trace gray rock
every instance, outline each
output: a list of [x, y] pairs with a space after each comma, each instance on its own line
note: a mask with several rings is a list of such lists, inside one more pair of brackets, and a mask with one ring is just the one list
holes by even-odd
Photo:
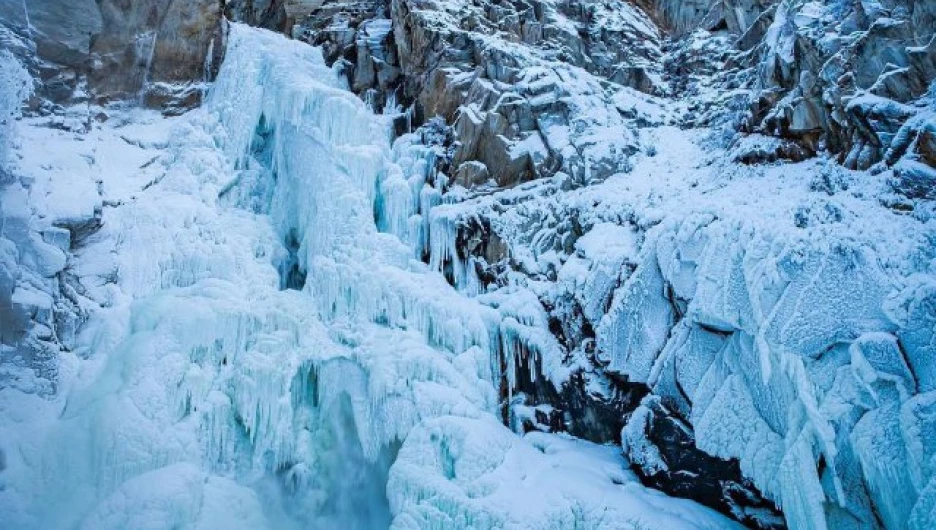
[[[890, 139], [913, 112], [880, 112], [901, 107], [883, 102], [907, 103], [915, 101], [926, 93], [936, 75], [936, 45], [933, 9], [918, 2], [895, 2], [885, 11], [879, 3], [854, 3], [806, 7], [792, 3], [781, 3], [776, 10], [766, 10], [737, 43], [743, 50], [760, 47], [757, 82], [751, 108], [750, 131], [773, 135], [797, 142], [814, 152], [820, 145], [840, 155], [841, 162], [851, 168], [865, 169], [884, 159]], [[855, 105], [854, 101], [867, 92], [882, 99], [873, 105]], [[766, 16], [773, 18], [769, 32], [762, 29]]]
[[925, 122], [919, 136], [917, 146], [917, 151], [920, 157], [921, 161], [932, 167], [936, 167], [936, 118]]
[[225, 14], [229, 19], [255, 26], [286, 33], [286, 13], [284, 0], [228, 0], [225, 4]]
[[[103, 20], [102, 32], [95, 38], [91, 51], [95, 58], [94, 66], [89, 73], [89, 84], [99, 99], [123, 99], [137, 97], [143, 100], [154, 83], [181, 84], [204, 81], [212, 74], [205, 71], [206, 59], [209, 49], [217, 55], [222, 51], [220, 6], [212, 0], [196, 0], [189, 2], [179, 2], [168, 0], [151, 0], [126, 4], [115, 0], [101, 0], [99, 4]], [[163, 102], [166, 98], [158, 97], [154, 101]], [[209, 64], [219, 62], [208, 60]]]
[[491, 176], [487, 168], [482, 162], [476, 161], [468, 161], [461, 164], [458, 168], [453, 179], [453, 183], [470, 189], [481, 185], [487, 182]]
[[102, 17], [95, 0], [79, 0], [64, 2], [53, 0], [0, 0], [0, 23], [23, 31], [31, 36], [35, 41], [40, 57], [48, 61], [75, 68], [84, 67], [89, 55], [93, 38], [102, 31], [103, 23]]
[[[183, 2], [172, 0], [147, 0], [136, 2], [113, 0], [62, 2], [50, 0], [32, 0], [25, 2], [2, 0], [0, 4], [0, 23], [18, 32], [35, 46], [34, 73], [41, 79], [39, 95], [55, 103], [68, 104], [80, 101], [83, 96], [78, 87], [85, 85], [93, 98], [102, 102], [131, 99], [159, 108], [190, 108], [198, 103], [201, 91], [184, 87], [204, 82], [214, 74], [205, 68], [206, 64], [217, 66], [223, 53], [221, 7], [215, 0], [196, 0]], [[214, 56], [205, 60], [210, 49]]]

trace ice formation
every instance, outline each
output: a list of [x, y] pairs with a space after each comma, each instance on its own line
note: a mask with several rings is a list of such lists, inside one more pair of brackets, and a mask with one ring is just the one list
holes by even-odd
[[[168, 528], [538, 528], [732, 528], [734, 524], [710, 510], [645, 489], [624, 468], [616, 450], [552, 435], [517, 436], [500, 423], [498, 384], [519, 356], [539, 356], [548, 375], [559, 369], [555, 340], [545, 329], [545, 315], [521, 288], [509, 296], [480, 294], [471, 263], [459, 256], [449, 219], [435, 211], [442, 201], [429, 150], [403, 138], [391, 148], [387, 121], [375, 115], [342, 84], [315, 48], [260, 30], [232, 24], [223, 65], [204, 108], [177, 119], [167, 140], [136, 126], [116, 127], [106, 141], [130, 144], [120, 155], [97, 151], [101, 164], [113, 163], [103, 185], [117, 207], [105, 209], [102, 228], [79, 251], [72, 266], [95, 303], [72, 352], [62, 352], [59, 398], [45, 400], [11, 386], [0, 389], [4, 425], [0, 507], [5, 528], [157, 529]], [[49, 218], [62, 215], [57, 201], [35, 203]], [[139, 163], [149, 148], [164, 152], [152, 161]], [[130, 159], [142, 170], [125, 174]]]

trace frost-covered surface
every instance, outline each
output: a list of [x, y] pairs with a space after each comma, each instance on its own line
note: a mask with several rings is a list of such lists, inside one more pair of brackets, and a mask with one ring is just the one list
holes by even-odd
[[[43, 118], [25, 122], [15, 169], [22, 182], [4, 190], [3, 203], [26, 209], [19, 218], [31, 234], [47, 230], [58, 247], [57, 275], [67, 265], [67, 283], [24, 291], [19, 298], [42, 309], [64, 291], [81, 311], [82, 327], [54, 357], [57, 391], [50, 396], [23, 382], [46, 383], [49, 375], [25, 366], [14, 384], [0, 379], [0, 526], [7, 528], [155, 529], [361, 528], [732, 528], [734, 524], [704, 507], [647, 490], [635, 480], [617, 450], [544, 433], [518, 437], [498, 421], [499, 361], [534, 354], [557, 367], [552, 376], [561, 377], [556, 343], [531, 292], [521, 287], [471, 298], [450, 287], [438, 269], [452, 259], [452, 242], [425, 228], [438, 222], [429, 209], [438, 202], [426, 149], [403, 142], [391, 150], [386, 120], [375, 116], [337, 80], [316, 49], [259, 30], [233, 25], [222, 70], [205, 107], [175, 120], [140, 112], [115, 115], [85, 135], [49, 128]], [[585, 241], [581, 252], [614, 262], [616, 252], [633, 253], [632, 241], [606, 251]], [[422, 250], [432, 254], [428, 265], [413, 258]], [[21, 264], [30, 271], [46, 260]], [[387, 192], [405, 186], [411, 195]], [[57, 241], [62, 230], [75, 240]]]
[[[827, 160], [753, 167], [735, 164], [705, 141], [706, 132], [662, 127], [643, 131], [657, 148], [627, 172], [588, 188], [563, 191], [563, 176], [439, 209], [454, 219], [482, 216], [509, 247], [513, 271], [505, 279], [531, 289], [562, 314], [579, 314], [596, 329], [596, 358], [606, 370], [646, 384], [694, 427], [698, 447], [715, 456], [740, 459], [741, 470], [780, 506], [791, 528], [848, 528], [882, 524], [888, 528], [929, 528], [933, 520], [932, 438], [936, 425], [927, 405], [933, 398], [934, 280], [936, 273], [936, 226], [932, 204], [920, 201], [912, 214], [888, 208], [889, 171], [875, 175], [845, 170]], [[639, 435], [648, 420], [636, 412], [623, 435], [626, 447], [647, 472], [665, 465]], [[589, 366], [586, 338], [569, 363]]]
[[701, 527], [720, 527], [726, 523], [713, 518], [712, 513], [686, 501], [677, 501], [640, 485], [633, 473], [620, 467], [619, 452], [611, 446], [600, 446], [555, 434], [531, 433], [521, 440], [489, 418], [468, 419], [451, 416], [428, 421], [410, 435], [400, 452], [399, 460], [391, 469], [388, 491], [391, 506], [398, 514], [392, 528], [402, 530], [456, 528], [550, 529], [554, 528], [625, 529]]

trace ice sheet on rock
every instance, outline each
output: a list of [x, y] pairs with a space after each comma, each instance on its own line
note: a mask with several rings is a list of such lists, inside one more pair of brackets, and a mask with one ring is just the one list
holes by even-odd
[[[603, 223], [595, 226], [575, 242], [576, 256], [565, 263], [559, 273], [559, 280], [573, 283], [569, 287], [577, 296], [585, 317], [591, 322], [598, 322], [603, 314], [613, 291], [617, 287], [622, 269], [627, 261], [635, 260], [637, 255], [636, 235], [631, 229], [608, 223]], [[578, 270], [578, 261], [584, 261], [585, 270]]]
[[652, 474], [667, 471], [668, 467], [656, 446], [649, 442], [646, 435], [652, 416], [651, 406], [659, 403], [660, 398], [656, 396], [647, 396], [638, 408], [634, 410], [621, 432], [622, 448], [625, 454], [632, 463], [638, 466], [648, 474]]
[[907, 284], [896, 297], [890, 300], [888, 311], [892, 319], [901, 326], [897, 334], [906, 353], [906, 361], [916, 377], [920, 392], [926, 392], [936, 389], [936, 370], [931, 366], [936, 356], [936, 306], [936, 279], [929, 275], [919, 274], [908, 279]]
[[665, 283], [655, 256], [645, 257], [634, 273], [619, 290], [598, 331], [599, 346], [612, 370], [625, 371], [636, 381], [645, 382], [649, 379], [652, 367], [665, 342], [676, 317], [667, 296]]

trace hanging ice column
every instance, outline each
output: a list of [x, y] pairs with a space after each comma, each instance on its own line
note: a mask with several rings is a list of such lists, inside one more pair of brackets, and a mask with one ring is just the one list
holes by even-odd
[[[230, 131], [223, 145], [228, 156], [247, 166], [252, 152], [267, 151], [276, 183], [270, 211], [280, 235], [293, 235], [298, 243], [298, 265], [308, 273], [308, 290], [314, 295], [324, 317], [332, 319], [348, 315], [395, 326], [419, 329], [433, 343], [459, 352], [474, 344], [489, 350], [494, 313], [468, 309], [437, 275], [427, 275], [412, 259], [424, 230], [409, 219], [417, 210], [408, 200], [408, 191], [400, 194], [384, 193], [379, 201], [374, 193], [382, 182], [385, 190], [397, 184], [421, 189], [428, 173], [428, 161], [411, 160], [411, 183], [403, 182], [401, 166], [392, 163], [387, 122], [370, 113], [364, 104], [342, 86], [338, 76], [325, 66], [318, 50], [299, 43], [276, 40], [276, 53], [239, 52], [247, 29], [235, 26], [224, 67], [237, 75], [220, 75], [209, 102], [218, 109], [225, 131]], [[374, 222], [375, 202], [395, 212], [391, 220], [382, 223], [387, 230], [412, 245], [410, 249], [396, 237], [379, 233]], [[255, 133], [261, 125], [266, 130], [262, 139]], [[413, 174], [413, 167], [422, 167], [422, 174]], [[282, 46], [295, 48], [283, 54]], [[250, 38], [277, 39], [267, 35]]]
[[474, 257], [461, 257], [457, 252], [458, 222], [457, 211], [437, 207], [450, 200], [451, 195], [443, 195], [447, 182], [447, 176], [437, 171], [435, 167], [437, 154], [434, 147], [421, 144], [416, 134], [406, 134], [394, 143], [392, 157], [394, 164], [379, 180], [375, 209], [378, 229], [382, 232], [393, 234], [409, 246], [417, 259], [427, 259], [431, 270], [444, 273], [454, 287], [464, 294], [472, 296], [481, 293], [481, 285], [477, 275]]
[[[539, 363], [550, 362], [550, 374], [559, 362], [558, 347], [546, 327], [545, 317], [531, 318], [527, 313], [539, 304], [531, 293], [514, 304], [486, 296], [482, 305], [455, 292], [440, 273], [448, 262], [458, 287], [474, 294], [478, 291], [472, 264], [460, 259], [455, 251], [455, 230], [450, 217], [432, 215], [441, 201], [444, 176], [436, 174], [433, 148], [418, 144], [412, 134], [401, 139], [391, 148], [388, 139], [389, 122], [374, 118], [365, 105], [343, 88], [338, 76], [327, 70], [318, 51], [303, 45], [235, 26], [223, 69], [209, 103], [218, 109], [225, 130], [232, 132], [223, 145], [229, 157], [245, 166], [260, 163], [252, 153], [262, 153], [276, 182], [269, 211], [282, 238], [296, 238], [299, 266], [308, 272], [305, 290], [311, 294], [325, 321], [360, 321], [418, 332], [433, 346], [450, 354], [479, 356], [487, 384], [494, 382], [500, 358], [506, 357], [511, 373], [503, 374], [512, 382], [515, 356], [533, 354]], [[275, 53], [257, 53], [257, 40], [275, 40]], [[415, 258], [430, 253], [429, 268]], [[250, 53], [243, 53], [245, 35], [250, 35]], [[281, 51], [285, 45], [295, 48], [288, 54]]]
[[[461, 293], [475, 295], [480, 289], [472, 261], [457, 255], [455, 218], [440, 206], [446, 176], [436, 173], [434, 148], [419, 143], [414, 135], [403, 136], [391, 149], [388, 139], [389, 122], [377, 118], [340, 84], [339, 77], [326, 70], [318, 51], [293, 42], [287, 43], [306, 66], [298, 66], [278, 49], [271, 58], [255, 52], [239, 54], [241, 34], [252, 31], [241, 27], [233, 34], [225, 66], [237, 75], [221, 75], [210, 102], [218, 108], [226, 130], [234, 132], [225, 145], [230, 158], [246, 162], [254, 151], [264, 154], [277, 181], [270, 210], [282, 238], [296, 237], [299, 266], [308, 272], [306, 290], [312, 294], [324, 320], [354, 319], [420, 332], [430, 345], [458, 355], [476, 346], [489, 372], [504, 360], [507, 374], [494, 373], [513, 384], [518, 357], [532, 356], [544, 374], [561, 380], [560, 351], [541, 311], [531, 318], [529, 312], [540, 305], [532, 293], [512, 293], [512, 304], [504, 296], [482, 297], [481, 304], [463, 297], [449, 287], [440, 271], [447, 274]], [[428, 254], [429, 270], [418, 259]], [[249, 134], [261, 127], [263, 135]], [[276, 37], [256, 35], [251, 39]]]
[[[421, 330], [430, 343], [458, 353], [474, 345], [494, 354], [499, 348], [503, 314], [466, 301], [446, 286], [441, 275], [429, 274], [414, 258], [429, 254], [429, 269], [442, 272], [447, 266], [456, 287], [468, 294], [477, 294], [479, 286], [472, 261], [460, 258], [456, 251], [456, 232], [453, 218], [433, 212], [440, 203], [444, 177], [435, 173], [433, 149], [416, 143], [413, 136], [402, 137], [391, 150], [388, 139], [389, 123], [377, 118], [341, 84], [337, 75], [327, 70], [318, 51], [290, 41], [294, 54], [319, 72], [312, 74], [297, 66], [292, 54], [237, 53], [240, 38], [235, 30], [224, 66], [238, 75], [220, 76], [210, 102], [219, 109], [225, 130], [234, 132], [224, 145], [231, 159], [246, 161], [253, 149], [270, 153], [271, 169], [277, 180], [270, 211], [283, 238], [295, 236], [299, 246], [299, 266], [308, 271], [309, 287], [326, 319], [352, 315], [392, 326]], [[255, 131], [262, 125], [268, 145], [258, 146]], [[509, 343], [515, 342], [518, 333], [512, 328]]]
[[[389, 523], [384, 488], [388, 468], [399, 442], [423, 419], [452, 414], [476, 418], [497, 409], [491, 361], [498, 342], [500, 314], [456, 293], [441, 276], [428, 270], [396, 236], [378, 232], [373, 214], [377, 179], [394, 168], [386, 128], [338, 80], [315, 49], [265, 31], [232, 25], [226, 58], [205, 108], [190, 115], [173, 135], [162, 178], [131, 207], [110, 209], [97, 254], [116, 256], [118, 303], [92, 331], [88, 347], [107, 368], [70, 396], [62, 418], [42, 440], [25, 450], [38, 462], [31, 510], [37, 517], [17, 528], [141, 528], [154, 509], [174, 521], [197, 516], [201, 502], [257, 507], [265, 504], [290, 506], [288, 517], [307, 527], [372, 529]], [[297, 266], [308, 273], [301, 292], [280, 289], [275, 266], [293, 238]], [[290, 498], [288, 504], [256, 500], [268, 481]], [[172, 484], [213, 484], [217, 478], [221, 488], [180, 493]], [[139, 483], [154, 480], [168, 488], [141, 498]], [[264, 528], [255, 518], [246, 518], [230, 528]]]

